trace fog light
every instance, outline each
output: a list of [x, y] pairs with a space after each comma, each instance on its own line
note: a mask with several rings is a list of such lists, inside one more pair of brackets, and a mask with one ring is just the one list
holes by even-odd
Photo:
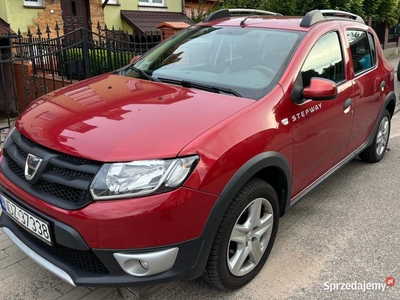
[[149, 266], [147, 262], [142, 260], [139, 261], [139, 262], [142, 268], [146, 270], [150, 269], [149, 268]]
[[175, 263], [179, 251], [178, 247], [168, 249], [151, 252], [141, 253], [114, 253], [113, 255], [121, 267], [127, 274], [140, 277], [149, 276], [161, 273], [166, 271], [172, 268]]

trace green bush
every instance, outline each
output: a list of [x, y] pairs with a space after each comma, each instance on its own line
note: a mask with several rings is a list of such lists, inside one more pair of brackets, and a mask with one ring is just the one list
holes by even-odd
[[[101, 49], [88, 49], [88, 60], [90, 73], [91, 77], [109, 72], [127, 65], [136, 54], [126, 51], [112, 51]], [[70, 79], [77, 79], [79, 80], [85, 78], [85, 71], [84, 67], [86, 62], [85, 62], [82, 48], [72, 48], [61, 51], [62, 71], [62, 75], [66, 76]]]

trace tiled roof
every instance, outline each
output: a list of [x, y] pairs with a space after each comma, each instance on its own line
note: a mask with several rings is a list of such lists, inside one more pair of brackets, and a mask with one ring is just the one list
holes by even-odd
[[191, 25], [191, 24], [195, 23], [185, 15], [181, 13], [164, 12], [146, 11], [139, 11], [121, 10], [121, 18], [126, 22], [133, 28], [136, 33], [143, 33], [149, 31], [154, 31], [158, 29], [155, 27], [161, 23], [168, 22], [184, 22]]
[[0, 38], [6, 38], [10, 35], [9, 34], [10, 31], [11, 35], [15, 35], [15, 32], [11, 30], [10, 25], [1, 18], [0, 19]]

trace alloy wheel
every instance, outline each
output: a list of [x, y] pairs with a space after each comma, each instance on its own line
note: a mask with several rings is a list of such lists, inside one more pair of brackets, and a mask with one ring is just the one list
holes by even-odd
[[259, 263], [268, 245], [272, 232], [274, 220], [273, 209], [269, 201], [264, 198], [257, 198], [248, 204], [242, 212], [236, 222], [233, 228], [230, 236], [227, 257], [227, 261], [228, 267], [231, 273], [236, 276], [243, 276], [251, 272]]

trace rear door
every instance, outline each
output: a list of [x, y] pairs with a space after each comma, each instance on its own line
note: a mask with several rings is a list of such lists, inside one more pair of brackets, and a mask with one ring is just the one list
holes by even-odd
[[349, 29], [346, 31], [350, 50], [352, 63], [354, 70], [354, 87], [355, 91], [354, 100], [354, 122], [348, 147], [349, 151], [353, 151], [360, 147], [367, 139], [379, 114], [385, 95], [382, 88], [387, 84], [389, 79], [386, 73], [378, 66], [377, 61], [376, 50], [373, 35], [367, 31], [358, 29]]

